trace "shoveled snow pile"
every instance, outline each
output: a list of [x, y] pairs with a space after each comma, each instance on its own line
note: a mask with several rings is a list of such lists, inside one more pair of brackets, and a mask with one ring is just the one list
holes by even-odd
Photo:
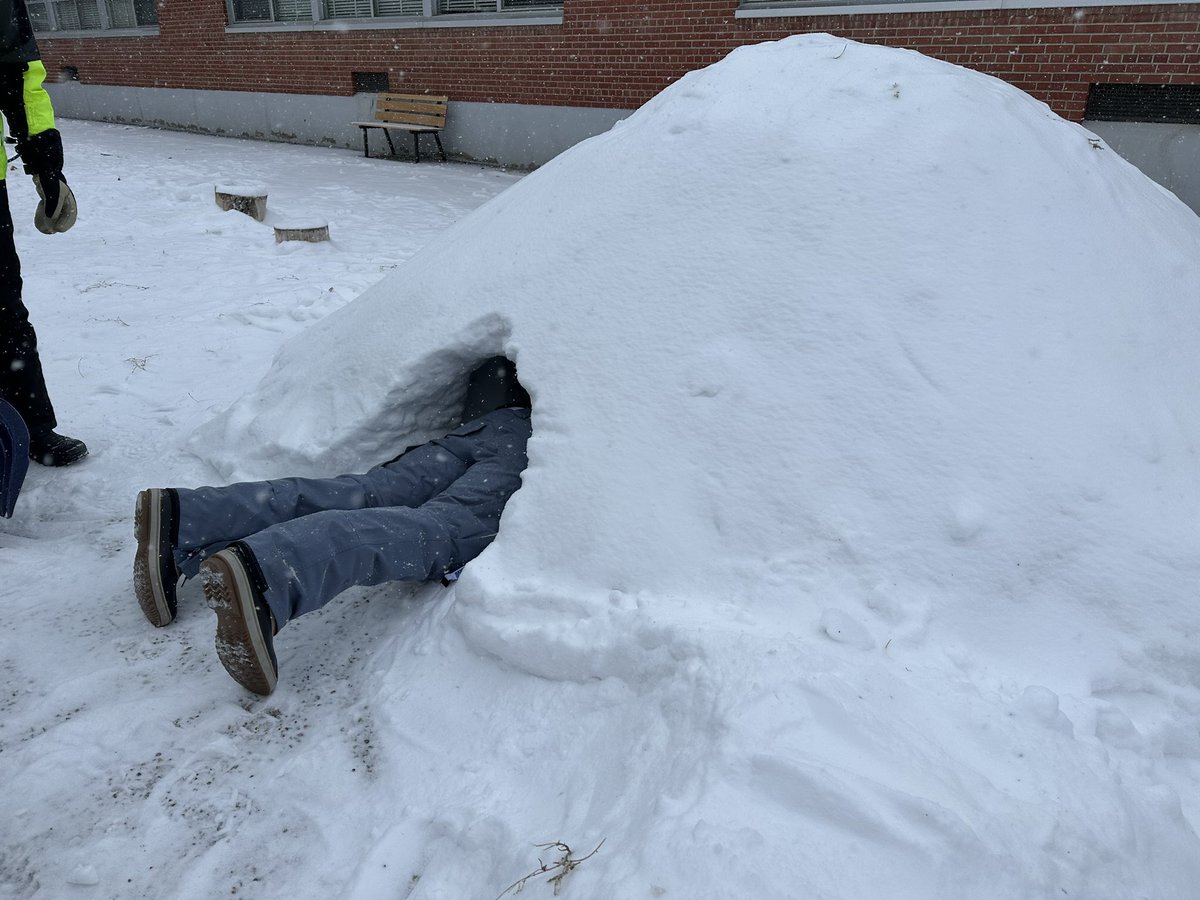
[[[424, 859], [449, 840], [465, 858], [426, 866], [412, 897], [486, 896], [497, 881], [505, 851], [570, 833], [578, 851], [606, 842], [567, 882], [577, 897], [1187, 897], [1200, 881], [1200, 603], [1200, 295], [1200, 220], [1085, 131], [1003, 82], [918, 55], [816, 34], [743, 49], [681, 80], [610, 132], [574, 148], [460, 222], [372, 290], [289, 341], [258, 388], [196, 434], [191, 448], [231, 478], [361, 468], [449, 424], [470, 362], [499, 351], [513, 356], [535, 401], [529, 468], [492, 548], [468, 569], [431, 634], [461, 707], [408, 682], [426, 661], [405, 659], [381, 674], [395, 701], [376, 710], [393, 722], [420, 721], [423, 743], [389, 748], [388, 767], [419, 766], [425, 784], [402, 783], [408, 810], [388, 852]], [[471, 759], [464, 773], [437, 765], [448, 748]], [[306, 629], [302, 619], [278, 638], [286, 692], [289, 634]]]

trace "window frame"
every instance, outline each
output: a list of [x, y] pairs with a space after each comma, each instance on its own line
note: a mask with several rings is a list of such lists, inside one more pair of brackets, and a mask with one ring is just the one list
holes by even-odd
[[[303, 26], [311, 24], [318, 11], [319, 0], [309, 0], [310, 14], [310, 19], [277, 19], [277, 4], [280, 0], [263, 0], [271, 17], [266, 19], [250, 19], [242, 20], [243, 24], [260, 26], [283, 25]], [[226, 0], [227, 20], [230, 23], [236, 22], [234, 0]], [[300, 0], [294, 4], [301, 9], [304, 4], [304, 0]]]
[[34, 3], [41, 3], [46, 11], [46, 20], [49, 27], [42, 29], [34, 28], [34, 35], [40, 38], [61, 38], [151, 36], [159, 33], [159, 25], [157, 21], [157, 3], [155, 3], [155, 23], [146, 25], [124, 26], [114, 26], [110, 0], [97, 0], [97, 8], [100, 24], [99, 28], [61, 28], [58, 8], [58, 0], [33, 0]]
[[[349, 17], [324, 15], [324, 0], [311, 0], [312, 19], [296, 21], [262, 20], [239, 20], [235, 18], [233, 0], [226, 0], [228, 20], [226, 33], [239, 33], [261, 31], [353, 30], [408, 28], [561, 25], [563, 18], [563, 0], [530, 9], [503, 9], [504, 0], [495, 0], [496, 11], [476, 11], [456, 13], [437, 13], [439, 0], [421, 0], [423, 11], [419, 14], [393, 14]], [[274, 2], [269, 6], [274, 17]]]

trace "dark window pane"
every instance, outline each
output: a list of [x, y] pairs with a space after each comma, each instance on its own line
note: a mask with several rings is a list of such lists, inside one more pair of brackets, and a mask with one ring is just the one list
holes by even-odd
[[269, 0], [233, 0], [234, 21], [270, 21], [271, 17]]
[[40, 32], [49, 30], [50, 26], [48, 9], [46, 2], [31, 2], [27, 4], [27, 9], [33, 30]]
[[136, 23], [141, 26], [158, 24], [157, 9], [155, 0], [134, 0], [134, 7]]

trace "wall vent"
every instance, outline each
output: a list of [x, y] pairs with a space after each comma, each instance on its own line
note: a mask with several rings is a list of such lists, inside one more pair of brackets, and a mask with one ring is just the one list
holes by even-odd
[[352, 72], [354, 93], [368, 93], [387, 92], [389, 88], [389, 74], [385, 72]]
[[1200, 84], [1174, 85], [1132, 84], [1090, 84], [1084, 116], [1084, 120], [1190, 124], [1200, 124]]

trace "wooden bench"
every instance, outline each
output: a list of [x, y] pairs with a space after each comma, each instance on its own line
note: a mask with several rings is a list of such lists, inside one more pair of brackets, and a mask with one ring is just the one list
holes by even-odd
[[438, 133], [445, 125], [448, 101], [447, 96], [416, 95], [392, 93], [380, 93], [377, 98], [374, 111], [375, 120], [368, 122], [353, 122], [352, 125], [362, 128], [364, 156], [369, 157], [368, 142], [368, 131], [375, 128], [382, 130], [387, 138], [392, 155], [396, 157], [396, 149], [391, 137], [391, 131], [400, 130], [412, 133], [416, 163], [420, 161], [419, 136], [424, 133], [431, 133], [435, 138], [442, 161], [446, 162], [446, 155]]

